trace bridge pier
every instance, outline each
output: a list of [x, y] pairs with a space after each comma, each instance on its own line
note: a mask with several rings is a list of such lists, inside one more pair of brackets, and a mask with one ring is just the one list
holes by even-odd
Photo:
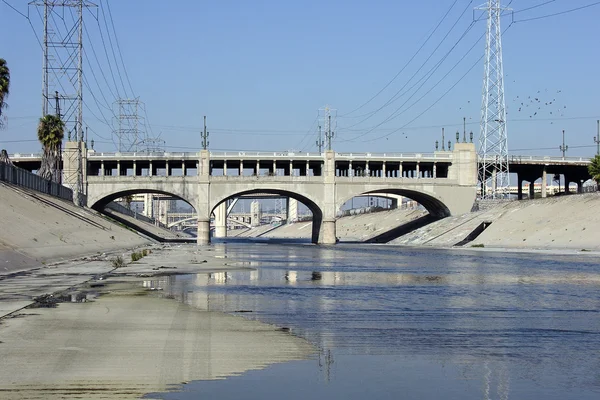
[[227, 238], [227, 210], [226, 203], [224, 202], [215, 208], [214, 213], [215, 216], [214, 221], [215, 230], [214, 231], [214, 238]]
[[319, 237], [319, 244], [325, 244], [327, 245], [336, 244], [337, 240], [336, 233], [336, 220], [335, 219], [331, 220], [323, 220], [321, 223], [321, 227]]
[[210, 219], [205, 220], [201, 220], [199, 217], [198, 221], [197, 238], [197, 244], [200, 245], [206, 245], [210, 244]]
[[541, 193], [541, 197], [544, 198], [548, 197], [547, 196], [547, 171], [545, 166], [544, 166], [542, 174]]

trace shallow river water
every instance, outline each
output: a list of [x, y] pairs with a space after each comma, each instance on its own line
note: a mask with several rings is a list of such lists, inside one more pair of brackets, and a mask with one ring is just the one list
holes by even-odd
[[174, 276], [169, 278], [168, 293], [200, 309], [226, 312], [277, 325], [311, 342], [318, 350], [312, 359], [279, 364], [222, 380], [193, 382], [184, 386], [181, 392], [160, 394], [166, 399], [426, 399], [600, 399], [600, 259], [591, 256], [534, 254], [459, 250], [440, 250], [368, 245], [341, 245], [328, 247], [299, 244], [229, 242], [212, 246], [216, 255], [231, 260], [231, 264], [255, 269], [193, 276]]

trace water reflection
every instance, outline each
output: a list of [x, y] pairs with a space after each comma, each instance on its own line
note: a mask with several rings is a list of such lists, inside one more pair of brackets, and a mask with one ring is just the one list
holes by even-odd
[[[597, 261], [591, 258], [505, 254], [415, 250], [378, 247], [258, 246], [233, 244], [216, 246], [218, 250], [245, 266], [250, 263], [255, 270], [173, 277], [168, 286], [169, 293], [200, 309], [241, 313], [244, 317], [287, 327], [295, 334], [307, 339], [321, 349], [315, 365], [340, 397], [359, 398], [345, 387], [358, 378], [375, 393], [411, 393], [413, 398], [508, 399], [511, 388], [518, 391], [515, 398], [567, 398], [575, 390], [579, 398], [595, 398], [600, 392], [600, 300], [597, 294], [600, 283]], [[329, 389], [316, 386], [312, 398], [328, 398]], [[431, 387], [446, 387], [447, 393], [434, 395], [427, 390]]]

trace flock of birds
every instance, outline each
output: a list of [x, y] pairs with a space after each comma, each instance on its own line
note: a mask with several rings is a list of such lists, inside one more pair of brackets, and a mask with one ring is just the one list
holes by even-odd
[[[516, 117], [514, 118], [535, 119], [540, 119], [549, 120], [551, 125], [555, 123], [553, 119], [565, 117], [567, 106], [560, 101], [562, 90], [551, 90], [545, 89], [539, 90], [533, 95], [518, 95], [512, 100], [512, 104], [507, 104], [507, 115], [512, 112], [519, 113], [522, 117]], [[466, 105], [459, 107], [459, 111], [466, 109], [470, 109], [470, 105], [471, 101], [468, 101]], [[468, 117], [469, 122], [472, 122], [472, 117]]]
[[[527, 116], [531, 119], [543, 117], [550, 119], [564, 117], [567, 109], [567, 105], [561, 105], [559, 97], [563, 90], [548, 91], [546, 88], [544, 91], [539, 90], [535, 95], [521, 96], [517, 96], [513, 101], [514, 105], [508, 108], [514, 107], [518, 113], [523, 113], [525, 119]], [[550, 125], [554, 123], [554, 121], [550, 121]]]

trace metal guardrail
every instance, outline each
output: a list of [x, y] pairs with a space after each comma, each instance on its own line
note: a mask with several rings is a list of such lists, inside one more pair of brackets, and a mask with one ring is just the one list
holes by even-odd
[[50, 181], [23, 169], [4, 163], [0, 162], [0, 181], [6, 182], [40, 192], [46, 194], [61, 198], [66, 200], [73, 201], [73, 191], [70, 189], [55, 182]]

